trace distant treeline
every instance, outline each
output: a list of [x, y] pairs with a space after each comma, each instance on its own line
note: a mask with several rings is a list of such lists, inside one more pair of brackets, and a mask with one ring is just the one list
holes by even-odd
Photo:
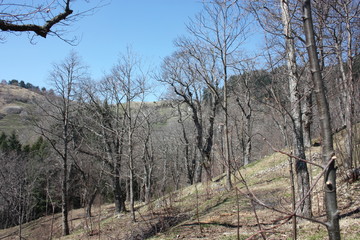
[[[10, 135], [0, 131], [0, 165], [2, 166], [0, 170], [0, 229], [5, 228], [29, 221], [50, 213], [59, 211], [58, 207], [52, 208], [51, 204], [47, 198], [49, 189], [46, 181], [48, 170], [45, 170], [44, 160], [49, 156], [49, 149], [48, 144], [41, 136], [32, 144], [22, 145], [17, 135], [14, 130]], [[56, 175], [56, 172], [51, 172], [51, 174]]]

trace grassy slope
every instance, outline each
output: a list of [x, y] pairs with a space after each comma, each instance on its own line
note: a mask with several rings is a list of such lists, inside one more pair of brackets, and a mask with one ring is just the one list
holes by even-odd
[[33, 98], [39, 99], [40, 95], [26, 89], [15, 86], [9, 85], [4, 85], [0, 84], [0, 132], [4, 132], [9, 135], [13, 130], [19, 135], [23, 142], [28, 142], [34, 134], [29, 124], [26, 120], [30, 112], [33, 107]]
[[[239, 171], [234, 176], [234, 181], [240, 191], [237, 198], [236, 191], [226, 191], [223, 175], [215, 178], [213, 182], [186, 187], [160, 198], [146, 206], [139, 204], [137, 214], [137, 223], [131, 223], [129, 214], [114, 216], [113, 212], [114, 208], [113, 204], [102, 205], [100, 200], [94, 205], [94, 218], [84, 218], [84, 209], [73, 210], [70, 215], [72, 234], [60, 239], [143, 239], [154, 235], [151, 240], [160, 239], [237, 239], [237, 225], [240, 225], [240, 239], [245, 239], [251, 236], [259, 230], [251, 202], [246, 196], [247, 190], [239, 179]], [[290, 211], [290, 190], [288, 165], [286, 156], [276, 153], [239, 170], [247, 182], [251, 191], [263, 202], [282, 211]], [[359, 225], [360, 221], [359, 207], [360, 203], [360, 181], [351, 185], [339, 184], [338, 195], [340, 214], [351, 214], [341, 219], [342, 235], [343, 239], [360, 239]], [[271, 229], [266, 235], [268, 239], [291, 239], [291, 223], [283, 220], [287, 216], [258, 205], [255, 207], [262, 229]], [[51, 223], [53, 221], [53, 236], [60, 237], [61, 233], [61, 226], [60, 215], [55, 215], [53, 220], [51, 216], [45, 217], [24, 225], [23, 230], [23, 236], [27, 239], [48, 239], [50, 235]], [[299, 239], [327, 239], [325, 228], [320, 225], [302, 221], [298, 226]], [[317, 185], [313, 195], [313, 213], [317, 219], [324, 219], [324, 213], [321, 194], [321, 186]], [[19, 227], [0, 231], [0, 239], [16, 239]], [[320, 171], [312, 166], [313, 180]], [[321, 148], [311, 148], [312, 154], [319, 152]], [[260, 239], [260, 235], [256, 235], [255, 239]], [[240, 210], [238, 223], [238, 206]]]
[[[235, 190], [230, 192], [226, 191], [223, 175], [216, 177], [211, 183], [199, 184], [187, 187], [162, 197], [146, 206], [138, 204], [137, 223], [131, 223], [129, 214], [114, 216], [114, 204], [104, 205], [99, 198], [93, 209], [94, 218], [84, 218], [84, 209], [71, 210], [70, 217], [71, 235], [61, 239], [141, 239], [157, 234], [150, 239], [237, 239], [237, 225], [240, 224], [240, 240], [251, 236], [259, 230], [254, 214], [253, 207], [250, 200], [246, 197], [247, 191], [237, 171], [233, 179], [239, 191], [238, 198]], [[240, 170], [250, 189], [260, 200], [270, 206], [285, 211], [290, 211], [291, 207], [290, 202], [291, 196], [288, 164], [286, 156], [276, 153], [261, 160], [254, 162]], [[358, 227], [360, 223], [360, 198], [360, 181], [351, 185], [339, 183], [338, 192], [338, 198], [340, 213], [351, 215], [341, 219], [342, 235], [343, 239], [360, 239], [360, 232]], [[0, 86], [0, 112], [7, 115], [0, 120], [0, 129], [8, 132], [12, 130], [23, 131], [27, 126], [19, 127], [24, 124], [24, 114], [7, 114], [7, 107], [20, 107], [26, 112], [31, 106], [30, 99], [38, 95], [27, 90], [12, 86]], [[291, 224], [280, 220], [286, 216], [257, 205], [255, 209], [263, 229], [273, 229], [267, 233], [268, 239], [291, 239]], [[54, 217], [48, 216], [23, 225], [22, 234], [27, 239], [49, 239], [52, 227], [52, 236], [59, 239], [61, 235], [61, 216], [57, 213]], [[299, 239], [327, 239], [325, 227], [304, 221], [299, 224]], [[323, 219], [324, 213], [322, 201], [321, 186], [317, 185], [312, 196], [313, 200], [313, 212], [316, 218]], [[10, 229], [0, 230], [0, 239], [18, 239], [19, 226]], [[315, 167], [310, 167], [314, 180], [320, 170]], [[309, 155], [316, 155], [321, 148], [312, 148]], [[240, 210], [238, 222], [238, 206]], [[278, 228], [272, 228], [282, 223]], [[260, 239], [259, 234], [254, 239]]]

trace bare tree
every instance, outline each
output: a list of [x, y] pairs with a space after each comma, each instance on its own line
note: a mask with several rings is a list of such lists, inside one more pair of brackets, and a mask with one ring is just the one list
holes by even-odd
[[[162, 68], [162, 76], [158, 78], [159, 81], [164, 82], [170, 85], [172, 89], [188, 107], [191, 112], [191, 114], [196, 131], [196, 145], [200, 153], [201, 159], [195, 161], [195, 182], [201, 182], [202, 170], [204, 166], [208, 178], [211, 177], [211, 152], [214, 134], [213, 129], [216, 110], [219, 103], [219, 97], [211, 94], [212, 98], [209, 102], [210, 113], [206, 120], [204, 115], [206, 106], [204, 103], [203, 94], [203, 90], [206, 85], [201, 81], [201, 77], [198, 72], [194, 67], [192, 59], [186, 52], [175, 52], [172, 56], [165, 59]], [[207, 62], [203, 58], [203, 63]]]
[[256, 113], [259, 109], [256, 108], [256, 101], [258, 97], [262, 98], [259, 93], [259, 85], [264, 88], [266, 88], [265, 86], [261, 86], [261, 79], [266, 77], [265, 71], [256, 70], [254, 66], [256, 65], [254, 61], [249, 61], [245, 63], [245, 60], [242, 64], [244, 67], [238, 70], [238, 74], [230, 77], [229, 83], [234, 103], [239, 108], [238, 112], [234, 109], [230, 110], [230, 115], [233, 120], [237, 134], [243, 161], [242, 164], [246, 165], [250, 163], [252, 158], [252, 154], [254, 131], [254, 121], [256, 121]]
[[[0, 228], [6, 228], [18, 225], [20, 239], [22, 236], [22, 226], [24, 223], [32, 220], [40, 214], [37, 210], [38, 202], [34, 193], [39, 186], [41, 174], [44, 172], [46, 167], [40, 162], [30, 156], [30, 152], [24, 152], [14, 132], [7, 140], [5, 139], [0, 140], [0, 163], [2, 167], [0, 170], [0, 205]], [[19, 144], [20, 149], [14, 149], [13, 146], [9, 146], [11, 142]], [[8, 149], [4, 149], [4, 145], [8, 144]]]
[[148, 110], [143, 109], [142, 112], [142, 121], [143, 123], [140, 129], [143, 129], [141, 136], [143, 139], [142, 144], [143, 152], [141, 158], [142, 158], [144, 173], [142, 178], [143, 182], [144, 194], [144, 200], [146, 204], [150, 203], [151, 197], [153, 193], [152, 191], [154, 179], [153, 179], [155, 164], [155, 152], [153, 128], [155, 123], [156, 123], [153, 118], [154, 112], [152, 113], [154, 109]]
[[325, 199], [327, 218], [327, 227], [329, 239], [334, 240], [341, 239], [340, 233], [339, 214], [337, 206], [336, 183], [336, 176], [335, 157], [333, 147], [333, 139], [330, 118], [330, 111], [325, 93], [321, 70], [317, 53], [317, 47], [315, 41], [315, 37], [312, 18], [311, 7], [311, 0], [305, 0], [302, 2], [303, 12], [304, 30], [306, 39], [306, 43], [312, 76], [315, 87], [315, 92], [318, 108], [320, 121], [322, 142], [323, 142], [322, 155], [322, 161], [325, 169], [324, 180], [324, 185]]
[[70, 231], [68, 223], [69, 199], [69, 176], [72, 163], [71, 148], [72, 150], [71, 144], [73, 141], [73, 134], [72, 119], [76, 111], [76, 104], [74, 101], [76, 98], [76, 90], [77, 84], [87, 78], [87, 69], [82, 63], [79, 56], [75, 52], [71, 52], [69, 56], [61, 63], [55, 64], [49, 78], [52, 83], [53, 83], [55, 95], [53, 96], [46, 96], [45, 99], [44, 104], [38, 102], [39, 112], [39, 116], [34, 123], [35, 123], [40, 134], [46, 138], [60, 160], [61, 166], [61, 173], [62, 219], [63, 235], [68, 235]]
[[[302, 117], [300, 101], [299, 82], [300, 79], [297, 67], [294, 38], [292, 32], [292, 26], [290, 17], [289, 4], [288, 0], [281, 0], [280, 5], [282, 13], [282, 21], [284, 28], [284, 33], [286, 45], [287, 64], [289, 84], [289, 89], [291, 108], [290, 114], [293, 127], [293, 143], [295, 156], [301, 159], [306, 159], [303, 135]], [[303, 199], [307, 194], [310, 188], [309, 175], [306, 162], [296, 159], [295, 166], [297, 177], [297, 183], [298, 199]], [[311, 217], [311, 199], [308, 195], [300, 208], [300, 213], [307, 217]]]
[[[136, 142], [134, 135], [136, 131], [141, 125], [141, 111], [144, 104], [144, 100], [147, 88], [146, 85], [147, 73], [142, 68], [141, 58], [133, 52], [131, 48], [127, 48], [127, 52], [121, 55], [118, 62], [112, 70], [111, 76], [117, 84], [117, 86], [123, 93], [125, 103], [119, 103], [120, 108], [121, 107], [124, 114], [124, 119], [125, 129], [127, 136], [127, 150], [125, 154], [128, 160], [129, 176], [129, 189], [130, 209], [132, 216], [132, 220], [136, 221], [134, 204], [135, 198], [134, 192], [135, 190], [135, 163], [136, 157], [134, 151]], [[139, 101], [136, 104], [135, 101]]]
[[192, 151], [190, 135], [188, 132], [186, 124], [186, 119], [187, 119], [189, 115], [187, 114], [184, 116], [183, 110], [181, 108], [182, 105], [181, 102], [177, 102], [178, 120], [178, 121], [181, 126], [181, 134], [179, 135], [182, 135], [181, 141], [183, 146], [184, 146], [183, 155], [185, 166], [188, 183], [192, 185], [194, 182], [194, 180], [196, 157], [195, 155], [196, 151]]
[[[76, 116], [73, 121], [74, 129], [74, 150], [76, 153], [74, 156], [74, 164], [76, 169], [79, 174], [77, 180], [79, 182], [78, 186], [82, 205], [84, 206], [87, 217], [92, 218], [92, 206], [96, 197], [102, 192], [105, 178], [103, 177], [105, 172], [105, 161], [102, 161], [102, 157], [100, 153], [93, 150], [98, 149], [97, 145], [99, 144], [99, 136], [94, 136], [93, 132], [87, 130], [90, 129], [94, 130], [94, 122], [90, 121], [87, 121], [86, 114], [93, 115], [90, 117], [94, 118], [93, 112], [88, 111], [91, 103], [83, 101], [82, 96], [76, 100], [79, 105]], [[93, 154], [94, 151], [98, 154]], [[85, 87], [83, 84], [81, 87]]]
[[[218, 75], [217, 83], [222, 83], [222, 106], [224, 113], [223, 117], [224, 125], [224, 155], [226, 170], [227, 186], [228, 190], [232, 188], [231, 175], [231, 158], [230, 139], [229, 135], [230, 131], [229, 127], [228, 100], [229, 96], [228, 83], [229, 77], [233, 69], [239, 62], [239, 56], [240, 48], [246, 39], [246, 34], [248, 26], [246, 19], [246, 12], [242, 10], [238, 1], [222, 0], [204, 3], [204, 12], [199, 14], [192, 20], [188, 26], [189, 32], [195, 40], [194, 43], [197, 43], [198, 49], [197, 53], [189, 49], [190, 54], [199, 61], [203, 61], [201, 58], [205, 56], [213, 60], [213, 64], [205, 66], [206, 70], [214, 75], [214, 73]], [[214, 87], [214, 82], [208, 81], [212, 79], [204, 76], [204, 71], [200, 71], [204, 81], [216, 97], [220, 97], [220, 91]], [[197, 46], [193, 44], [189, 46]], [[215, 72], [215, 67], [218, 72]]]
[[[346, 0], [334, 0], [324, 3], [315, 5], [318, 15], [319, 21], [324, 22], [324, 28], [327, 30], [328, 38], [332, 40], [330, 43], [330, 51], [335, 53], [340, 72], [340, 80], [339, 87], [341, 91], [340, 101], [344, 107], [341, 109], [343, 113], [343, 126], [346, 126], [345, 146], [346, 152], [343, 162], [345, 168], [350, 175], [354, 167], [356, 159], [354, 153], [354, 115], [355, 107], [354, 102], [356, 98], [355, 95], [355, 78], [354, 61], [359, 49], [357, 42], [359, 37], [359, 26], [357, 17], [360, 12], [360, 7], [357, 2]], [[327, 9], [327, 11], [323, 11], [322, 9]]]
[[[271, 51], [275, 51], [278, 63], [286, 65], [286, 71], [284, 66], [280, 66], [277, 70], [282, 70], [280, 78], [286, 82], [287, 89], [284, 92], [285, 102], [281, 101], [274, 93], [279, 92], [279, 86], [274, 86], [278, 89], [272, 89], [271, 92], [274, 98], [281, 110], [290, 120], [291, 125], [292, 143], [294, 154], [297, 158], [295, 161], [295, 167], [297, 178], [297, 194], [298, 202], [306, 196], [308, 196], [304, 202], [303, 200], [298, 212], [305, 216], [311, 217], [311, 199], [307, 194], [310, 187], [310, 178], [306, 162], [299, 159], [305, 160], [304, 132], [302, 107], [303, 97], [302, 88], [309, 89], [308, 82], [304, 80], [301, 69], [298, 65], [298, 56], [303, 54], [299, 49], [299, 44], [302, 44], [301, 37], [302, 33], [299, 30], [299, 16], [298, 5], [296, 1], [281, 0], [279, 1], [264, 1], [260, 3], [255, 3], [251, 5], [253, 11], [262, 27], [270, 36], [275, 43], [276, 41], [277, 50], [273, 45]], [[310, 119], [308, 119], [306, 127], [307, 133], [310, 131]], [[307, 117], [312, 112], [307, 107]], [[307, 142], [309, 145], [309, 141], [310, 134], [307, 134]], [[262, 9], [261, 4], [267, 4]], [[309, 107], [306, 103], [304, 106]]]
[[112, 77], [108, 76], [99, 82], [91, 82], [87, 81], [82, 83], [82, 87], [81, 106], [81, 121], [80, 125], [83, 132], [83, 140], [78, 148], [82, 152], [94, 157], [99, 161], [104, 164], [106, 168], [105, 173], [110, 179], [115, 205], [115, 214], [126, 211], [125, 205], [126, 191], [124, 184], [125, 180], [124, 173], [124, 167], [125, 129], [125, 116], [121, 106], [121, 102], [124, 97], [124, 93], [120, 90], [116, 81]]

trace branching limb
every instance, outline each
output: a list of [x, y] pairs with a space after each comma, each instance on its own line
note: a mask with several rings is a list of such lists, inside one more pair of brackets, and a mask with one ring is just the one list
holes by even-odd
[[50, 33], [51, 32], [51, 28], [55, 25], [66, 19], [67, 17], [73, 13], [73, 11], [70, 7], [70, 0], [67, 0], [63, 11], [52, 18], [48, 20], [46, 20], [45, 24], [41, 25], [33, 24], [15, 24], [5, 20], [0, 19], [0, 28], [2, 31], [21, 32], [33, 32], [40, 36], [44, 38], [46, 38], [49, 32]]

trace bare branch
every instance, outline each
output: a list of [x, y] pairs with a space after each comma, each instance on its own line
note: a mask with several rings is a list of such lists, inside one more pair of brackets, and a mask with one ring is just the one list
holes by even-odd
[[55, 25], [66, 19], [67, 17], [73, 13], [73, 11], [70, 7], [70, 0], [67, 0], [64, 8], [63, 12], [62, 12], [50, 19], [46, 20], [45, 24], [41, 25], [33, 24], [15, 24], [5, 20], [0, 19], [0, 28], [2, 31], [21, 32], [33, 32], [40, 36], [44, 38], [46, 38], [49, 33], [51, 32], [51, 28]]

